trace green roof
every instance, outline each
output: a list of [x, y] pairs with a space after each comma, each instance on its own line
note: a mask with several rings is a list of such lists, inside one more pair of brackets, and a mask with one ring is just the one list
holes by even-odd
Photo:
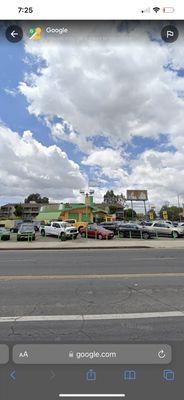
[[56, 219], [56, 220], [59, 219], [59, 218], [61, 214], [61, 209], [60, 211], [56, 211], [40, 212], [38, 216], [37, 215], [36, 220], [41, 221], [48, 221]]
[[[86, 206], [85, 204], [77, 203], [72, 203], [68, 205], [63, 205], [63, 209], [62, 207], [61, 212], [64, 211], [68, 211], [72, 210], [85, 208]], [[94, 207], [90, 205], [88, 205], [88, 209], [89, 208], [93, 209]]]

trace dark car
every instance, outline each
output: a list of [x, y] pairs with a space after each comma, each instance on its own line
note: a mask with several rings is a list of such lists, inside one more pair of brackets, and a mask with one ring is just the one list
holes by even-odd
[[34, 240], [35, 240], [35, 232], [34, 225], [32, 224], [22, 224], [19, 229], [17, 235], [17, 241], [20, 241], [21, 239]]
[[146, 227], [136, 224], [125, 224], [120, 227], [119, 228], [119, 237], [136, 238], [149, 239], [155, 235], [147, 229], [146, 228]]
[[103, 228], [111, 231], [115, 233], [113, 234], [117, 234], [118, 232], [118, 226], [116, 222], [103, 222], [99, 224], [99, 227], [103, 227]]
[[41, 222], [39, 221], [33, 221], [33, 225], [34, 225], [35, 232], [38, 232], [40, 228], [41, 224]]
[[151, 226], [152, 225], [152, 221], [141, 221], [139, 224], [142, 226]]
[[103, 239], [112, 239], [114, 236], [114, 232], [111, 231], [104, 228], [103, 227], [96, 224], [89, 224], [86, 228], [82, 228], [80, 229], [80, 233], [83, 238], [87, 237], [90, 238], [94, 238], [102, 240]]
[[17, 233], [20, 227], [23, 222], [24, 221], [16, 221], [13, 228], [10, 229], [10, 232], [15, 233]]
[[5, 228], [4, 227], [0, 227], [0, 240], [10, 240], [10, 231], [9, 231]]

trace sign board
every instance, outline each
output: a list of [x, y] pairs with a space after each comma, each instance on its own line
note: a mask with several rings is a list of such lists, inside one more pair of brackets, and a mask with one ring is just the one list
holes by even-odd
[[163, 217], [166, 221], [168, 218], [168, 212], [167, 211], [163, 211]]
[[127, 200], [136, 201], [144, 201], [148, 200], [148, 195], [147, 190], [127, 190]]
[[153, 212], [149, 212], [149, 216], [150, 220], [154, 220], [154, 213]]

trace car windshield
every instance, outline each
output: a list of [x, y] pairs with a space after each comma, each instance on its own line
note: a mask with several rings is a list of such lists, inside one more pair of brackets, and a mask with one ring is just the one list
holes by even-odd
[[32, 225], [21, 225], [20, 230], [22, 232], [33, 232], [34, 230], [34, 226]]
[[0, 233], [3, 233], [7, 231], [6, 228], [0, 228]]

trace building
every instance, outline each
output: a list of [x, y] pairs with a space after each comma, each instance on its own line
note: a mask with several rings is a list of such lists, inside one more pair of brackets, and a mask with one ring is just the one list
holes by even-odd
[[22, 218], [24, 220], [31, 220], [31, 221], [35, 219], [38, 215], [42, 206], [43, 205], [35, 202], [31, 202], [29, 203], [25, 203], [21, 204], [23, 209]]
[[2, 206], [1, 205], [0, 212], [0, 218], [6, 219], [13, 218], [15, 217], [15, 213], [14, 215], [15, 209], [15, 204], [7, 203], [9, 204], [6, 204]]
[[92, 213], [93, 208], [92, 206], [80, 203], [68, 203], [64, 204], [60, 203], [55, 209], [51, 207], [50, 209], [50, 205], [42, 207], [39, 214], [36, 219], [40, 221], [43, 221], [48, 222], [54, 220], [63, 220], [74, 219], [78, 222], [93, 222], [93, 211]]
[[54, 220], [75, 220], [78, 226], [85, 224], [89, 222], [98, 222], [110, 220], [112, 219], [110, 215], [103, 209], [98, 208], [94, 205], [87, 203], [89, 204], [79, 203], [69, 203], [57, 205], [55, 209], [50, 208], [49, 205], [42, 207], [39, 214], [36, 219], [40, 221], [47, 222]]
[[20, 204], [22, 207], [22, 214], [20, 218], [24, 220], [34, 220], [37, 216], [39, 213], [42, 206], [42, 204], [39, 204], [35, 202], [31, 202], [29, 203], [11, 203], [1, 206], [0, 211], [0, 218], [5, 219], [15, 219], [16, 217], [16, 206]]

